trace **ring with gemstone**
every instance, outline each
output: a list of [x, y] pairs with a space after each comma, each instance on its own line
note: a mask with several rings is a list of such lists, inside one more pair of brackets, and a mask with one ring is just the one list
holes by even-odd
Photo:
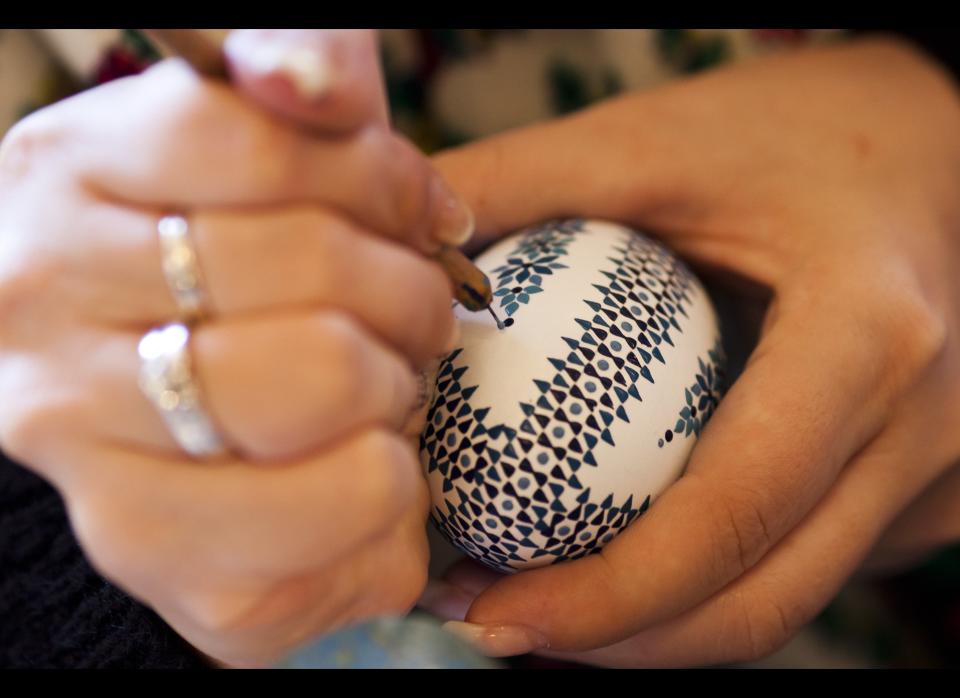
[[195, 457], [211, 457], [225, 454], [227, 449], [203, 403], [202, 392], [194, 374], [189, 348], [190, 330], [185, 324], [174, 323], [153, 329], [144, 335], [139, 342], [138, 351], [141, 362], [139, 381], [140, 388], [159, 412], [172, 436], [184, 451]]
[[160, 246], [162, 270], [180, 313], [181, 320], [189, 321], [200, 319], [205, 314], [206, 296], [197, 251], [191, 239], [188, 221], [182, 215], [166, 215], [156, 224]]

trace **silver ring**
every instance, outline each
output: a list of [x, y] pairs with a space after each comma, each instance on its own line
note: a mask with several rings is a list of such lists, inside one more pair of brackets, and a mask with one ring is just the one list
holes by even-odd
[[226, 454], [227, 449], [203, 405], [201, 391], [193, 373], [189, 349], [190, 330], [185, 324], [173, 323], [150, 331], [143, 336], [137, 348], [141, 361], [139, 382], [141, 389], [157, 409], [177, 443], [188, 453], [196, 457], [207, 457]]
[[157, 228], [160, 245], [162, 270], [183, 319], [189, 321], [201, 318], [205, 312], [206, 298], [197, 252], [190, 237], [188, 221], [183, 217], [178, 215], [168, 215], [160, 219]]

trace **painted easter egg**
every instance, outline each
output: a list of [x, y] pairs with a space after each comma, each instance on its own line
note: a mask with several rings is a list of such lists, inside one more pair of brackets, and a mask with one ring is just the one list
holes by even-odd
[[696, 438], [718, 404], [725, 375], [717, 316], [705, 289], [680, 259], [655, 239], [620, 225], [597, 221], [569, 220], [538, 225], [502, 240], [474, 260], [494, 285], [494, 308], [504, 325], [499, 330], [492, 315], [455, 308], [462, 330], [461, 345], [442, 361], [421, 442], [420, 458], [430, 485], [433, 523], [458, 549], [495, 569], [508, 572], [580, 557], [598, 550], [643, 513], [683, 471]]

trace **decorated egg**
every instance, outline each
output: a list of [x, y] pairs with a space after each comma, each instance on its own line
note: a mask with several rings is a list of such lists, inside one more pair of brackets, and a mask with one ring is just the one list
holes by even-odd
[[565, 220], [532, 227], [501, 240], [474, 261], [490, 277], [500, 329], [492, 315], [454, 308], [461, 325], [461, 345], [442, 361], [419, 450], [432, 497], [431, 519], [445, 537], [469, 556], [505, 573], [575, 558], [597, 551], [645, 512], [655, 498], [681, 476], [696, 438], [718, 404], [725, 375], [717, 315], [704, 288], [682, 261], [659, 242], [627, 227], [602, 221]]

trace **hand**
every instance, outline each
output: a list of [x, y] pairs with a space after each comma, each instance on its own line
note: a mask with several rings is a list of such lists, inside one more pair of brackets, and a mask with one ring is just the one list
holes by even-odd
[[884, 532], [859, 571], [860, 576], [876, 577], [880, 575], [895, 574], [922, 562], [942, 548], [960, 542], [960, 467], [956, 464], [926, 488], [922, 494], [900, 513], [888, 529]]
[[[884, 39], [826, 49], [806, 50], [717, 71], [651, 92], [626, 96], [551, 123], [525, 128], [440, 155], [434, 162], [474, 208], [482, 241], [536, 221], [570, 215], [612, 219], [654, 231], [705, 274], [728, 281], [746, 300], [769, 300], [758, 345], [695, 448], [686, 473], [643, 516], [596, 555], [503, 578], [468, 562], [458, 566], [424, 597], [423, 606], [469, 624], [451, 625], [494, 655], [547, 649], [557, 656], [613, 666], [674, 666], [715, 664], [754, 659], [776, 650], [824, 607], [897, 519], [910, 523], [909, 504], [949, 480], [956, 511], [960, 420], [960, 109], [956, 87], [913, 49]], [[957, 521], [945, 521], [924, 545], [943, 543], [958, 535]], [[930, 512], [948, 509], [942, 496]]]
[[[263, 101], [283, 112], [283, 64], [249, 61], [242, 50], [252, 37], [240, 35], [231, 43], [231, 67], [247, 94], [200, 79], [179, 60], [165, 61], [140, 76], [119, 80], [37, 112], [12, 129], [0, 147], [0, 387], [0, 443], [7, 453], [52, 482], [63, 495], [74, 530], [89, 559], [102, 574], [154, 609], [195, 647], [220, 662], [242, 666], [266, 664], [305, 639], [355, 620], [409, 609], [424, 586], [427, 552], [424, 530], [427, 495], [415, 454], [399, 432], [418, 399], [415, 372], [455, 342], [450, 285], [440, 268], [420, 254], [464, 233], [465, 211], [424, 157], [386, 128], [371, 61], [356, 60], [358, 46], [373, 46], [368, 33], [333, 31], [261, 37], [261, 42], [297, 42], [328, 57], [329, 83], [297, 117], [314, 129], [311, 135], [262, 110]], [[193, 330], [193, 362], [210, 411], [236, 455], [207, 463], [185, 458], [137, 386], [137, 342], [145, 330], [176, 318], [176, 309], [161, 272], [155, 224], [172, 209], [188, 215], [211, 302], [212, 318]]]

